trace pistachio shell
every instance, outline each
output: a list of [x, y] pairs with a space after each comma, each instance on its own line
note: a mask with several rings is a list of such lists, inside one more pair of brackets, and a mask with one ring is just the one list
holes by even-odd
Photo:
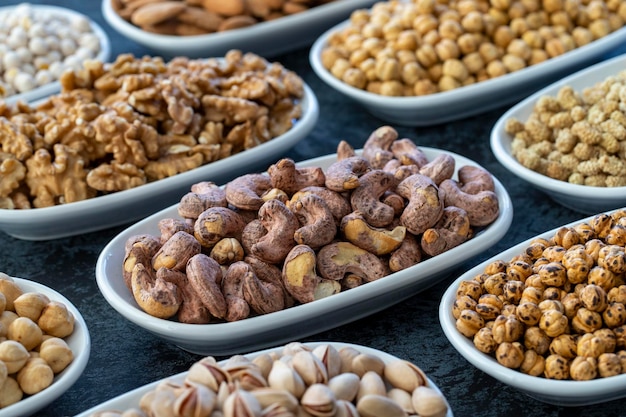
[[341, 361], [341, 373], [348, 372], [353, 372], [352, 367], [352, 360], [361, 353], [358, 350], [350, 346], [346, 346], [339, 349], [339, 353]]
[[356, 397], [359, 387], [360, 378], [356, 374], [349, 372], [342, 373], [330, 379], [328, 383], [329, 388], [333, 391], [338, 400], [353, 401]]
[[328, 386], [320, 383], [315, 383], [308, 387], [302, 396], [300, 403], [304, 410], [314, 416], [319, 417], [329, 417], [334, 415], [336, 411], [336, 399], [333, 393]]
[[393, 400], [397, 403], [404, 409], [407, 414], [416, 414], [412, 403], [412, 397], [410, 393], [402, 389], [396, 388], [391, 388], [387, 393], [387, 397]]
[[336, 412], [334, 417], [359, 417], [359, 415], [355, 405], [352, 402], [343, 400], [336, 400], [337, 407]]
[[217, 392], [222, 382], [230, 382], [231, 380], [230, 375], [221, 368], [213, 357], [205, 357], [192, 365], [186, 377], [186, 381], [198, 383], [204, 385]]
[[379, 374], [379, 375], [383, 375], [385, 364], [382, 359], [375, 355], [363, 353], [360, 353], [352, 359], [352, 372], [353, 372], [360, 376], [364, 374], [368, 371], [373, 371]]
[[361, 417], [377, 417], [381, 416], [390, 417], [404, 417], [408, 415], [401, 406], [388, 397], [379, 395], [366, 395], [357, 402], [357, 410]]
[[297, 398], [300, 398], [306, 389], [304, 382], [298, 373], [290, 367], [283, 361], [279, 360], [274, 362], [271, 370], [268, 376], [268, 383], [270, 387], [277, 389], [283, 389], [289, 392]]
[[425, 374], [421, 369], [411, 362], [404, 360], [395, 360], [386, 364], [384, 370], [384, 377], [393, 387], [402, 389], [408, 392], [413, 392], [414, 389], [418, 387], [427, 385], [427, 379]]
[[293, 369], [299, 374], [306, 385], [311, 385], [317, 383], [328, 383], [328, 374], [325, 366], [319, 358], [309, 351], [300, 351], [293, 355], [292, 364]]
[[251, 392], [259, 402], [263, 410], [273, 404], [279, 405], [292, 412], [297, 409], [299, 403], [297, 398], [286, 390], [265, 387], [256, 389]]
[[328, 374], [328, 378], [331, 378], [339, 374], [341, 370], [341, 365], [342, 363], [340, 355], [336, 348], [331, 345], [324, 344], [317, 347], [313, 350], [313, 354], [320, 359], [325, 366]]
[[422, 386], [415, 389], [412, 394], [412, 402], [416, 413], [422, 417], [444, 417], [447, 413], [448, 409], [448, 405], [444, 397], [435, 390], [429, 387]]
[[375, 395], [386, 396], [386, 387], [384, 381], [380, 375], [373, 371], [368, 371], [360, 378], [359, 389], [357, 395], [357, 403], [360, 398], [366, 395]]
[[200, 384], [195, 384], [184, 389], [177, 397], [173, 405], [173, 409], [176, 415], [180, 417], [188, 417], [207, 416], [211, 414], [217, 403], [217, 396], [215, 392]]
[[260, 416], [262, 409], [260, 404], [256, 398], [248, 391], [240, 389], [236, 389], [224, 400], [223, 409], [224, 417], [256, 417]]
[[273, 364], [274, 358], [270, 354], [266, 353], [258, 356], [251, 361], [260, 368], [261, 373], [266, 380]]

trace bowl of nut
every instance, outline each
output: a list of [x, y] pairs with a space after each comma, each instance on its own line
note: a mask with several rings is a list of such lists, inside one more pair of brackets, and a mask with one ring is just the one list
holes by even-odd
[[[0, 229], [13, 237], [30, 240], [47, 240], [106, 228], [136, 220], [176, 202], [181, 192], [196, 182], [204, 180], [224, 182], [255, 167], [262, 168], [306, 137], [318, 120], [319, 108], [315, 95], [299, 76], [278, 63], [271, 63], [255, 54], [232, 50], [223, 57], [198, 60], [180, 57], [167, 62], [159, 57], [136, 58], [129, 54], [119, 55], [113, 63], [91, 61], [82, 70], [64, 73], [62, 94], [53, 95], [33, 106], [14, 105], [8, 107], [0, 126], [6, 145], [0, 158], [4, 175], [0, 192]], [[45, 135], [53, 146], [41, 139]], [[52, 123], [37, 123], [43, 119]], [[22, 116], [29, 112], [28, 121]]]
[[[322, 408], [324, 415], [388, 416], [414, 414], [424, 416], [452, 417], [453, 413], [442, 391], [417, 364], [370, 347], [346, 343], [332, 342], [316, 342], [306, 343], [292, 342], [285, 345], [229, 358], [218, 362], [210, 355], [192, 364], [189, 370], [143, 386], [81, 413], [76, 417], [91, 417], [140, 409], [149, 415], [158, 415], [163, 408], [163, 401], [159, 402], [159, 392], [180, 398], [184, 395], [197, 395], [208, 400], [203, 403], [204, 415], [209, 415], [214, 408], [221, 406], [225, 415], [231, 415], [235, 403], [254, 411], [256, 415], [278, 413], [292, 415], [303, 412], [313, 415], [320, 414]], [[216, 401], [211, 400], [224, 391], [221, 386], [229, 381], [236, 383], [238, 389]], [[188, 390], [182, 389], [183, 385], [189, 386]], [[316, 376], [310, 371], [315, 368]], [[382, 386], [383, 390], [373, 389]]]
[[80, 68], [85, 60], [95, 59], [107, 62], [110, 56], [110, 42], [107, 34], [98, 24], [84, 15], [73, 10], [63, 7], [23, 3], [19, 5], [0, 7], [0, 38], [2, 42], [0, 53], [2, 64], [0, 68], [0, 98], [12, 102], [20, 100], [30, 102], [60, 91], [59, 79], [65, 70]]
[[[123, 317], [147, 331], [186, 350], [200, 354], [223, 355], [263, 348], [337, 327], [382, 310], [436, 283], [446, 272], [496, 243], [509, 230], [513, 209], [508, 194], [499, 181], [478, 164], [458, 154], [432, 148], [419, 148], [409, 138], [399, 139], [396, 130], [385, 125], [371, 133], [360, 152], [341, 141], [337, 153], [297, 163], [287, 157], [277, 161], [264, 173], [247, 173], [228, 182], [222, 187], [205, 181], [194, 185], [180, 202], [134, 224], [116, 236], [102, 251], [96, 264], [96, 282], [104, 298]], [[446, 202], [439, 188], [445, 189]]]
[[211, 0], [190, 2], [180, 1], [153, 1], [137, 6], [132, 3], [118, 0], [102, 0], [102, 13], [107, 22], [121, 34], [165, 57], [182, 55], [190, 57], [220, 56], [230, 49], [239, 49], [268, 57], [278, 55], [311, 44], [320, 33], [347, 17], [352, 10], [371, 5], [375, 0], [305, 0], [294, 2], [279, 0], [275, 1]]
[[[465, 2], [428, 2], [379, 2], [370, 8], [353, 11], [349, 19], [328, 30], [317, 39], [310, 51], [310, 62], [315, 73], [328, 85], [361, 105], [375, 116], [389, 123], [411, 126], [432, 125], [476, 115], [519, 100], [549, 83], [599, 60], [608, 53], [622, 46], [626, 35], [624, 7], [616, 2], [610, 10], [604, 2], [591, 2], [588, 6], [580, 4], [573, 13], [595, 18], [586, 20], [584, 26], [561, 11], [540, 10], [530, 13], [522, 6], [507, 1], [485, 6], [488, 10], [463, 9]], [[572, 30], [562, 33], [562, 26], [549, 24], [562, 18]], [[596, 13], [598, 6], [603, 12]]]
[[620, 55], [573, 74], [537, 92], [508, 110], [496, 123], [491, 133], [491, 148], [495, 156], [509, 171], [528, 182], [558, 203], [576, 211], [591, 214], [626, 206], [626, 158], [622, 149], [626, 134], [622, 110], [613, 109], [612, 105], [622, 109], [626, 102], [624, 95], [619, 93], [626, 83], [626, 55]]
[[[2, 301], [7, 303], [2, 316], [6, 329], [6, 336], [0, 344], [0, 354], [2, 390], [0, 409], [0, 417], [6, 417], [19, 415], [26, 416], [44, 408], [68, 390], [82, 374], [88, 362], [91, 345], [90, 336], [85, 322], [79, 311], [67, 298], [50, 288], [30, 280], [8, 276], [4, 273], [0, 273], [0, 290]], [[30, 356], [34, 351], [38, 352], [35, 358]]]
[[626, 211], [621, 209], [611, 212], [601, 213], [551, 230], [512, 247], [468, 271], [454, 281], [442, 297], [439, 313], [441, 325], [447, 338], [463, 357], [482, 371], [540, 401], [561, 406], [582, 406], [614, 400], [625, 396], [626, 378], [624, 360], [626, 356], [626, 328], [624, 271], [626, 263], [624, 248], [624, 223]]

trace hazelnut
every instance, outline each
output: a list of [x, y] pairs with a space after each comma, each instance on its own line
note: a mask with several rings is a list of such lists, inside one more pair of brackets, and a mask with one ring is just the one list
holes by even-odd
[[13, 377], [8, 377], [2, 387], [0, 391], [0, 409], [7, 407], [12, 404], [19, 402], [23, 397], [23, 392], [18, 383]]
[[24, 393], [30, 395], [35, 394], [50, 386], [52, 383], [54, 378], [54, 374], [50, 366], [43, 359], [34, 357], [36, 358], [30, 358], [17, 374], [17, 382]]
[[0, 343], [0, 361], [4, 362], [6, 366], [8, 374], [12, 374], [18, 371], [24, 366], [29, 357], [29, 353], [21, 343], [13, 340], [7, 340]]
[[43, 309], [51, 300], [44, 294], [33, 292], [28, 292], [22, 294], [14, 300], [14, 307], [17, 314], [22, 317], [27, 317], [36, 322], [39, 318]]
[[47, 363], [52, 369], [55, 374], [64, 370], [73, 360], [73, 353], [71, 349], [63, 339], [55, 337], [51, 337], [42, 342], [39, 351], [40, 357], [47, 362]]
[[20, 343], [25, 347], [27, 351], [31, 351], [41, 343], [43, 335], [41, 328], [33, 321], [27, 317], [17, 317], [10, 325], [7, 332], [7, 339], [14, 340]]
[[44, 332], [49, 335], [62, 338], [71, 335], [74, 329], [74, 316], [63, 303], [55, 301], [51, 301], [43, 310], [41, 315], [37, 323]]
[[5, 300], [5, 310], [9, 310], [14, 311], [14, 300], [18, 297], [23, 293], [22, 289], [9, 277], [3, 274], [4, 277], [0, 277], [0, 293], [4, 294]]

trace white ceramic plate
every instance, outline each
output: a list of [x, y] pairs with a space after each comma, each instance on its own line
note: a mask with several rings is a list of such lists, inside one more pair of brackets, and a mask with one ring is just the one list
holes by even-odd
[[321, 53], [327, 44], [327, 40], [331, 34], [349, 25], [348, 20], [323, 33], [312, 46], [309, 57], [313, 70], [328, 85], [365, 107], [370, 113], [383, 120], [393, 124], [411, 126], [428, 126], [461, 119], [488, 111], [519, 100], [547, 84], [583, 67], [599, 59], [608, 52], [622, 45], [626, 38], [626, 27], [589, 44], [539, 64], [496, 78], [448, 91], [417, 97], [387, 97], [365, 91], [351, 86], [334, 77], [321, 63]]
[[75, 317], [75, 325], [73, 333], [65, 339], [74, 354], [74, 359], [63, 371], [56, 376], [52, 385], [39, 393], [26, 397], [20, 401], [7, 407], [0, 409], [0, 417], [28, 416], [44, 408], [63, 394], [75, 383], [82, 374], [87, 364], [90, 355], [91, 341], [87, 326], [81, 314], [75, 306], [61, 294], [48, 287], [33, 281], [12, 277], [18, 286], [26, 292], [38, 292], [46, 295], [52, 300], [62, 302]]
[[134, 221], [155, 212], [180, 200], [181, 194], [193, 184], [202, 181], [212, 181], [219, 184], [257, 168], [263, 169], [308, 135], [314, 127], [319, 117], [319, 108], [317, 100], [309, 86], [305, 84], [305, 93], [302, 103], [302, 116], [288, 132], [253, 148], [183, 173], [131, 189], [72, 203], [50, 207], [24, 210], [12, 210], [0, 209], [0, 230], [14, 237], [26, 240], [49, 240], [103, 229]]
[[511, 108], [497, 121], [492, 130], [490, 140], [491, 148], [498, 161], [511, 172], [544, 192], [556, 202], [574, 210], [588, 214], [592, 214], [621, 207], [626, 205], [626, 187], [596, 187], [573, 184], [547, 177], [523, 166], [512, 156], [511, 151], [512, 136], [505, 132], [506, 121], [513, 117], [523, 122], [527, 120], [539, 98], [546, 95], [554, 97], [563, 86], [569, 85], [576, 91], [580, 91], [622, 71], [626, 70], [626, 55], [620, 55], [580, 71], [542, 89]]
[[[503, 237], [511, 224], [513, 209], [510, 198], [501, 183], [495, 179], [500, 211], [499, 217], [490, 225], [479, 232], [469, 241], [442, 254], [373, 282], [309, 303], [300, 305], [270, 314], [262, 315], [235, 322], [200, 325], [160, 319], [151, 316], [139, 308], [122, 278], [121, 267], [124, 257], [124, 245], [129, 237], [139, 234], [159, 235], [158, 221], [165, 218], [179, 218], [176, 205], [163, 210], [128, 228], [108, 243], [99, 256], [96, 267], [96, 280], [100, 290], [108, 303], [125, 318], [150, 332], [191, 352], [207, 355], [226, 355], [258, 349], [321, 332], [365, 317], [401, 301], [437, 282], [439, 278], [449, 270], [492, 246]], [[337, 159], [333, 154], [302, 162], [299, 166], [318, 166], [324, 169]], [[456, 158], [457, 167], [477, 164], [470, 159], [445, 151]], [[443, 152], [432, 148], [421, 148], [430, 160]], [[332, 313], [333, 320], [319, 320], [320, 317], [327, 317]]]
[[[183, 372], [167, 378], [146, 385], [107, 401], [82, 413], [75, 417], [89, 417], [95, 413], [110, 410], [125, 410], [138, 407], [139, 401], [144, 394], [155, 389], [161, 382], [166, 380], [181, 383], [185, 378], [188, 372]], [[376, 355], [386, 363], [400, 359], [390, 354], [373, 348], [360, 345], [337, 342], [312, 342], [303, 344], [313, 349], [317, 346], [322, 345], [329, 345], [338, 350], [344, 347], [352, 347], [362, 353]], [[246, 354], [247, 358], [252, 359], [265, 353], [280, 352], [283, 347], [277, 347], [269, 349]], [[445, 397], [441, 390], [431, 379], [427, 377], [429, 386], [434, 389]], [[448, 411], [445, 417], [453, 417], [453, 412], [448, 406]], [[414, 363], [419, 367], [419, 363]]]
[[[79, 17], [88, 19], [93, 33], [97, 36], [100, 41], [100, 53], [94, 58], [105, 63], [109, 60], [111, 52], [110, 40], [106, 33], [96, 22], [84, 15], [73, 10], [67, 8], [56, 6], [30, 4], [29, 7], [37, 13], [49, 13], [70, 18], [75, 18]], [[20, 100], [26, 102], [31, 102], [43, 98], [60, 91], [60, 84], [58, 80], [30, 91], [5, 97], [5, 100], [10, 103], [16, 102]], [[19, 5], [12, 6], [0, 7], [0, 14], [10, 13], [17, 7], [22, 7]]]
[[273, 56], [300, 48], [311, 44], [320, 33], [348, 16], [353, 10], [370, 6], [375, 0], [339, 0], [313, 8], [304, 12], [240, 29], [210, 34], [194, 36], [175, 36], [154, 34], [143, 30], [121, 18], [112, 8], [109, 0], [102, 0], [102, 12], [106, 20], [116, 31], [138, 43], [143, 45], [167, 58], [178, 56], [196, 57], [223, 56], [229, 49], [239, 49], [245, 52], [252, 52], [265, 57]]
[[[508, 261], [523, 252], [535, 236], [506, 250], [466, 272], [451, 284], [442, 297], [439, 312], [439, 317], [442, 328], [447, 338], [460, 354], [469, 362], [482, 371], [496, 379], [521, 391], [531, 397], [544, 402], [561, 406], [582, 406], [611, 401], [620, 398], [626, 397], [626, 374], [605, 378], [601, 378], [589, 381], [578, 381], [568, 380], [562, 381], [530, 376], [519, 371], [507, 368], [501, 365], [492, 357], [479, 351], [473, 344], [472, 340], [464, 336], [456, 329], [455, 320], [452, 314], [452, 306], [456, 297], [456, 292], [461, 281], [470, 280], [478, 274], [483, 272], [487, 265], [496, 260]], [[552, 230], [536, 236], [547, 238], [553, 236], [560, 226]], [[592, 216], [564, 226], [573, 226], [589, 220]]]

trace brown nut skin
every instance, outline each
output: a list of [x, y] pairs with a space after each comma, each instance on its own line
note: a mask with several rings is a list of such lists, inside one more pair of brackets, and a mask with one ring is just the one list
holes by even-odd
[[317, 269], [323, 278], [331, 280], [340, 280], [347, 274], [357, 275], [367, 282], [373, 281], [388, 275], [389, 271], [387, 267], [379, 257], [348, 242], [335, 242], [321, 248], [317, 255]]
[[455, 171], [455, 158], [448, 154], [444, 153], [439, 155], [434, 159], [421, 167], [419, 171], [420, 174], [425, 175], [432, 179], [435, 184], [438, 185], [445, 180], [452, 178]]
[[425, 154], [411, 139], [404, 138], [402, 139], [398, 139], [391, 143], [390, 149], [393, 154], [395, 159], [402, 165], [414, 165], [418, 168], [420, 168], [429, 162]]
[[193, 225], [190, 221], [172, 218], [167, 218], [159, 221], [158, 226], [160, 233], [160, 242], [163, 244], [173, 236], [176, 232], [182, 231], [187, 233], [193, 235]]
[[473, 234], [468, 215], [464, 210], [457, 207], [450, 206], [444, 208], [442, 217], [433, 227], [426, 230], [422, 233], [421, 244], [422, 250], [427, 254], [431, 256], [435, 256], [447, 251], [463, 243], [471, 238]]
[[247, 318], [250, 314], [250, 307], [245, 298], [243, 290], [243, 281], [245, 278], [245, 273], [242, 274], [241, 267], [242, 262], [237, 262], [230, 265], [224, 275], [222, 282], [222, 292], [226, 302], [227, 312], [224, 318], [227, 322], [238, 321]]
[[227, 237], [233, 237], [240, 240], [242, 232], [246, 224], [240, 214], [228, 208], [220, 207], [213, 207], [203, 211], [194, 224], [194, 236], [200, 243], [203, 247], [211, 249], [220, 239]]
[[342, 192], [354, 189], [359, 186], [359, 178], [364, 174], [370, 171], [371, 167], [368, 161], [364, 158], [360, 156], [354, 156], [339, 160], [329, 166], [326, 170], [325, 177], [326, 175], [325, 186], [329, 189], [338, 192]]
[[296, 244], [293, 236], [300, 226], [298, 219], [292, 211], [288, 209], [286, 205], [278, 200], [270, 200], [262, 205], [258, 214], [260, 222], [268, 232], [249, 248], [251, 254], [267, 262], [274, 264], [282, 262], [285, 258], [287, 254]]
[[202, 212], [211, 207], [219, 206], [222, 207], [227, 207], [227, 202], [225, 190], [221, 187], [210, 181], [204, 181], [192, 185], [190, 192], [186, 194], [182, 197], [178, 206], [178, 212], [181, 217], [195, 220]]
[[258, 278], [262, 281], [271, 283], [281, 288], [283, 293], [283, 303], [285, 308], [293, 306], [295, 302], [284, 286], [281, 269], [275, 265], [265, 262], [260, 259], [253, 256], [246, 256], [243, 261], [251, 266]]
[[429, 177], [419, 174], [414, 174], [401, 181], [396, 188], [396, 192], [409, 201], [405, 209], [400, 217], [401, 224], [405, 226], [407, 230], [415, 235], [419, 235], [429, 228], [433, 227], [440, 220], [443, 215], [444, 203], [444, 197], [441, 191]]
[[153, 256], [155, 255], [160, 248], [161, 244], [158, 238], [153, 236], [144, 234], [130, 237], [125, 244], [125, 258], [123, 264], [123, 277], [126, 285], [131, 291], [131, 280], [132, 272], [136, 264], [142, 264], [145, 266], [151, 266]]
[[155, 272], [158, 278], [171, 283], [177, 286], [181, 300], [179, 308], [176, 315], [178, 320], [183, 323], [198, 324], [205, 324], [211, 321], [212, 316], [206, 307], [198, 297], [188, 281], [187, 276], [184, 272], [163, 268], [161, 268]]
[[457, 181], [449, 179], [444, 181], [440, 184], [440, 188], [444, 193], [446, 206], [455, 206], [463, 209], [468, 213], [470, 220], [470, 224], [475, 227], [480, 226], [485, 226], [496, 220], [499, 214], [499, 203], [495, 192], [486, 190], [473, 194], [469, 194], [462, 191]]
[[394, 209], [380, 201], [380, 199], [386, 191], [395, 189], [398, 180], [392, 174], [380, 169], [376, 169], [369, 172], [359, 178], [360, 185], [351, 192], [350, 200], [353, 210], [361, 212], [363, 216], [370, 225], [376, 227], [385, 227], [392, 223], [395, 216]]
[[184, 231], [180, 231], [175, 233], [172, 237], [165, 242], [153, 257], [151, 264], [155, 271], [161, 268], [165, 268], [179, 270], [184, 270], [189, 259], [193, 256], [201, 252], [201, 246], [197, 239], [192, 235]]
[[263, 281], [258, 278], [253, 267], [245, 262], [241, 262], [244, 275], [243, 282], [243, 292], [244, 298], [250, 307], [258, 314], [267, 314], [281, 310], [285, 307], [285, 301], [283, 293], [283, 287], [282, 283], [277, 285], [276, 283], [269, 281]]
[[338, 293], [341, 289], [339, 282], [332, 280], [324, 279], [317, 275], [316, 270], [316, 255], [312, 248], [305, 245], [296, 245], [288, 254], [283, 264], [282, 273], [282, 277], [285, 287], [294, 299], [302, 303], [307, 303]]
[[222, 279], [222, 271], [220, 265], [212, 258], [204, 254], [197, 254], [190, 258], [187, 263], [185, 270], [189, 284], [194, 291], [196, 297], [200, 299], [202, 303], [214, 317], [221, 318], [225, 317], [227, 310], [226, 301], [220, 287]]
[[312, 186], [324, 186], [326, 179], [324, 172], [321, 167], [305, 167], [299, 168], [292, 159], [287, 158], [283, 158], [268, 168], [268, 172], [270, 177], [272, 186], [280, 189], [291, 195], [305, 187]]
[[402, 270], [419, 263], [422, 260], [423, 256], [420, 243], [411, 233], [405, 233], [405, 236], [400, 246], [390, 254], [389, 261], [389, 267], [392, 272], [396, 272]]
[[224, 188], [226, 199], [228, 203], [237, 208], [245, 210], [258, 210], [265, 201], [261, 196], [273, 187], [269, 177], [263, 174], [254, 173], [240, 176], [227, 183]]
[[360, 212], [356, 211], [343, 217], [340, 229], [345, 238], [351, 243], [367, 251], [379, 256], [388, 254], [399, 248], [406, 236], [406, 228], [403, 226], [397, 226], [391, 230], [380, 228], [374, 228], [368, 224]]
[[480, 167], [468, 165], [466, 165], [459, 168], [457, 172], [458, 179], [461, 184], [461, 190], [466, 193], [471, 194], [477, 194], [477, 193], [485, 190], [495, 192], [495, 185], [492, 174]]
[[355, 156], [356, 156], [356, 153], [354, 147], [344, 140], [340, 140], [340, 141], [337, 146], [337, 160], [341, 160]]
[[333, 215], [336, 224], [339, 225], [343, 217], [352, 211], [349, 200], [344, 195], [324, 187], [308, 186], [293, 194], [289, 203], [287, 204], [289, 208], [293, 210], [291, 205], [296, 202], [303, 196], [309, 194], [313, 194], [318, 196], [323, 199]]
[[306, 245], [316, 249], [329, 243], [335, 238], [337, 231], [335, 220], [331, 211], [323, 199], [313, 194], [309, 194], [303, 196], [296, 201], [290, 204], [291, 211], [294, 213], [301, 226], [293, 233], [294, 239], [297, 243]]
[[382, 169], [388, 161], [394, 158], [394, 156], [390, 149], [391, 145], [398, 137], [398, 133], [392, 126], [381, 126], [370, 134], [370, 135], [363, 145], [363, 151], [362, 156], [368, 160], [373, 169]]

